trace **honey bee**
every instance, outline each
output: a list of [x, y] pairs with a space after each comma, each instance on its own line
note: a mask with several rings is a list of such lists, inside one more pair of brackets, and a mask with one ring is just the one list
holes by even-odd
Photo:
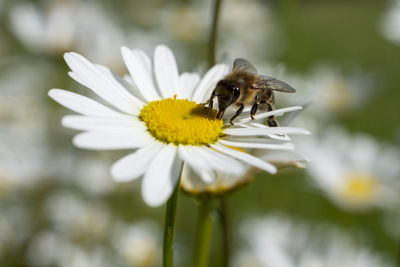
[[[297, 91], [286, 83], [277, 79], [267, 76], [257, 74], [256, 68], [248, 61], [238, 57], [234, 62], [232, 72], [218, 82], [208, 101], [210, 110], [213, 106], [213, 101], [215, 97], [217, 97], [219, 110], [216, 118], [221, 119], [225, 111], [229, 106], [234, 105], [238, 107], [237, 111], [230, 120], [230, 122], [233, 126], [233, 120], [242, 113], [245, 106], [251, 106], [250, 115], [252, 120], [253, 120], [259, 106], [264, 110], [270, 111], [274, 110], [274, 95], [273, 91], [277, 91], [289, 93], [293, 93]], [[278, 125], [273, 115], [267, 118], [268, 127], [277, 127]]]

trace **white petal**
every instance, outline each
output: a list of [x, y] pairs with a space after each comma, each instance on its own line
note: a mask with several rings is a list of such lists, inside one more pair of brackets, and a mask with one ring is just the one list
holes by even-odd
[[123, 74], [123, 79], [127, 82], [132, 85], [135, 85], [133, 80], [131, 76], [129, 74], [125, 74], [124, 76]]
[[143, 103], [132, 95], [120, 84], [115, 79], [111, 79], [85, 58], [79, 54], [73, 53], [66, 53], [64, 57], [67, 63], [80, 81], [98, 95], [106, 101], [121, 110], [129, 114], [136, 115], [140, 112], [140, 108]]
[[124, 149], [139, 148], [144, 146], [154, 141], [154, 139], [151, 135], [146, 132], [124, 133], [114, 133], [92, 132], [85, 132], [74, 136], [73, 141], [74, 145], [80, 148], [90, 149], [97, 150], [109, 150]]
[[197, 153], [202, 156], [206, 160], [208, 165], [216, 170], [217, 170], [226, 174], [238, 175], [242, 175], [245, 171], [245, 166], [240, 162], [232, 158], [206, 147], [194, 147]]
[[238, 147], [245, 148], [251, 148], [268, 149], [287, 150], [294, 150], [295, 147], [293, 143], [272, 144], [261, 143], [251, 142], [240, 142], [224, 140], [219, 140], [218, 143], [228, 146]]
[[264, 170], [274, 175], [277, 171], [276, 167], [271, 164], [267, 163], [258, 158], [246, 153], [241, 152], [234, 149], [229, 148], [219, 144], [210, 144], [210, 146], [216, 150], [228, 155], [236, 158], [240, 160], [256, 167]]
[[192, 169], [198, 174], [205, 183], [211, 183], [216, 180], [216, 175], [211, 169], [207, 162], [197, 153], [193, 150], [193, 147], [189, 146], [185, 146], [181, 145], [178, 149], [179, 155], [185, 162], [189, 164]]
[[162, 143], [156, 141], [122, 158], [113, 164], [111, 171], [112, 176], [116, 181], [121, 182], [129, 181], [138, 178], [144, 174], [148, 166], [151, 161], [161, 149], [163, 145]]
[[159, 100], [160, 98], [157, 92], [153, 82], [153, 76], [151, 62], [150, 58], [141, 50], [133, 50], [133, 51], [126, 47], [122, 47], [121, 51], [125, 63], [136, 86], [143, 96], [147, 101]]
[[128, 92], [142, 102], [142, 106], [147, 101], [141, 94], [137, 87], [132, 82], [128, 82], [127, 79], [121, 77], [103, 65], [97, 64], [94, 65], [105, 75], [116, 82], [122, 85], [122, 86], [128, 90]]
[[[284, 114], [285, 113], [299, 110], [304, 109], [300, 106], [295, 106], [291, 107], [278, 109], [272, 111], [259, 113], [254, 116], [254, 119], [257, 120], [263, 119], [268, 117], [271, 116], [280, 116]], [[237, 120], [237, 122], [235, 122], [236, 125], [244, 123], [251, 121], [251, 117], [250, 116]]]
[[[267, 136], [272, 139], [274, 140], [281, 141], [291, 141], [291, 139], [288, 135], [284, 134], [267, 134], [264, 136]], [[258, 123], [248, 123], [239, 125], [240, 127], [249, 128], [260, 128], [264, 129], [266, 128], [270, 128], [270, 127], [264, 124]]]
[[62, 105], [78, 113], [90, 116], [118, 117], [122, 115], [122, 114], [115, 111], [89, 98], [75, 93], [60, 89], [51, 89], [48, 94], [50, 97]]
[[177, 95], [178, 93], [179, 98], [192, 100], [190, 99], [192, 99], [193, 92], [200, 79], [200, 78], [199, 74], [195, 73], [182, 73], [179, 78], [179, 83], [178, 90]]
[[219, 64], [214, 66], [209, 70], [208, 71], [200, 82], [195, 91], [193, 95], [193, 101], [195, 101], [198, 103], [203, 103], [207, 101], [215, 87], [216, 83], [224, 77], [228, 72], [228, 66], [225, 64]]
[[147, 128], [144, 123], [132, 117], [125, 117], [121, 115], [119, 118], [113, 118], [93, 117], [74, 115], [66, 115], [62, 120], [62, 126], [78, 130], [91, 131], [105, 132], [112, 133], [129, 133], [134, 134], [137, 132], [144, 132]]
[[84, 85], [84, 86], [89, 88], [89, 86], [82, 81], [77, 74], [72, 71], [69, 71], [68, 74], [72, 79], [81, 84]]
[[157, 155], [154, 158], [149, 165], [142, 182], [142, 195], [144, 200], [149, 206], [156, 207], [165, 203], [171, 195], [175, 187], [181, 173], [180, 173], [182, 166], [182, 162], [177, 155], [177, 147], [174, 145], [168, 144], [170, 145], [164, 145]]
[[310, 161], [308, 157], [303, 154], [296, 151], [275, 151], [271, 153], [266, 153], [262, 155], [261, 154], [261, 159], [268, 162], [275, 164], [290, 164], [299, 166], [304, 167], [303, 163], [308, 162]]
[[154, 71], [157, 82], [161, 93], [164, 98], [171, 98], [177, 93], [179, 84], [179, 75], [177, 66], [174, 55], [171, 50], [167, 47], [163, 45], [160, 45], [156, 47], [154, 54]]
[[[281, 140], [268, 140], [264, 137], [250, 137], [234, 136], [230, 136], [228, 140], [226, 141], [241, 142], [256, 143], [279, 144], [283, 144], [283, 141]], [[223, 140], [225, 140], [224, 138]]]
[[279, 134], [297, 134], [306, 135], [310, 134], [310, 132], [302, 128], [294, 127], [269, 127], [267, 128], [237, 128], [225, 129], [224, 132], [226, 134], [236, 136], [249, 136], [260, 135]]

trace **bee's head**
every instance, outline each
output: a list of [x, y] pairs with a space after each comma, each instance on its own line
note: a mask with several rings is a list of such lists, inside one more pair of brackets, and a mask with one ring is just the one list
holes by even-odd
[[231, 81], [226, 80], [222, 80], [218, 82], [214, 91], [215, 92], [215, 96], [217, 96], [218, 100], [219, 111], [217, 117], [219, 119], [221, 119], [227, 107], [228, 107], [237, 100], [240, 94], [240, 87], [235, 83]]

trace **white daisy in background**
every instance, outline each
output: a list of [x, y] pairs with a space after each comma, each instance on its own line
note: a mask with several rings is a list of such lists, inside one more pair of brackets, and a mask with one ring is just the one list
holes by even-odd
[[[220, 20], [220, 42], [225, 49], [225, 51], [229, 51], [229, 57], [233, 60], [238, 55], [249, 60], [257, 65], [262, 62], [265, 57], [269, 55], [276, 55], [285, 48], [282, 32], [277, 19], [274, 15], [275, 13], [265, 1], [250, 0], [246, 1], [235, 0], [231, 0], [222, 4]], [[210, 2], [206, 9], [209, 10], [212, 5]], [[260, 55], [264, 55], [260, 63]]]
[[241, 233], [247, 247], [239, 251], [234, 262], [236, 267], [323, 267], [390, 267], [395, 265], [380, 255], [365, 247], [360, 247], [345, 233], [330, 227], [310, 227], [301, 222], [296, 221], [292, 221], [282, 216], [268, 216], [263, 218], [255, 218], [245, 221], [242, 226]]
[[[161, 15], [161, 24], [165, 29], [174, 39], [179, 40], [185, 42], [198, 41], [205, 38], [206, 34], [208, 25], [203, 18], [208, 15], [209, 11], [204, 8], [204, 4], [205, 0], [200, 2], [193, 2], [193, 5], [189, 6], [181, 6], [183, 5], [172, 6], [167, 9], [163, 9]], [[186, 23], [182, 23], [183, 20]]]
[[[297, 93], [296, 98], [289, 94], [276, 94], [277, 102], [289, 105], [295, 103], [308, 104], [307, 108], [302, 113], [293, 123], [293, 125], [301, 125], [310, 129], [314, 132], [322, 122], [335, 117], [359, 108], [368, 101], [374, 93], [374, 77], [370, 74], [356, 70], [346, 73], [338, 67], [333, 66], [329, 64], [316, 64], [306, 75], [287, 72], [278, 73], [276, 77], [280, 79], [296, 85]], [[274, 68], [265, 65], [266, 73], [273, 73]]]
[[10, 29], [23, 44], [29, 49], [40, 52], [54, 52], [58, 53], [72, 48], [74, 40], [74, 23], [70, 16], [68, 16], [73, 4], [70, 3], [62, 5], [55, 4], [47, 6], [49, 7], [48, 14], [31, 3], [23, 3], [11, 7], [9, 11], [9, 21]]
[[57, 166], [62, 166], [62, 164], [67, 164], [65, 160], [68, 160], [69, 165], [64, 168], [66, 173], [67, 169], [69, 172], [62, 175], [66, 178], [67, 182], [72, 181], [74, 185], [75, 185], [89, 195], [95, 196], [104, 195], [112, 193], [117, 184], [110, 180], [109, 172], [109, 168], [110, 160], [103, 157], [93, 157], [86, 155], [78, 155], [75, 153], [70, 153], [67, 159], [63, 156], [57, 155], [61, 159], [54, 164]]
[[92, 247], [78, 245], [70, 239], [51, 230], [45, 230], [36, 234], [30, 241], [27, 248], [27, 260], [30, 266], [48, 266], [71, 267], [94, 267], [121, 266], [116, 264], [118, 259], [109, 251], [107, 247], [99, 245]]
[[120, 222], [118, 218], [102, 203], [98, 201], [88, 200], [74, 193], [63, 191], [57, 191], [48, 196], [44, 203], [44, 213], [49, 224], [47, 228], [35, 234], [30, 240], [27, 252], [28, 261], [34, 266], [89, 266], [128, 266], [147, 267], [160, 265], [162, 252], [162, 232], [160, 227], [152, 221], [140, 221], [133, 223]]
[[360, 210], [364, 210], [376, 207], [385, 208], [389, 208], [399, 203], [399, 197], [398, 193], [399, 187], [400, 163], [400, 153], [396, 148], [379, 144], [375, 140], [368, 136], [359, 134], [352, 136], [346, 133], [342, 129], [331, 127], [323, 131], [319, 137], [299, 143], [299, 147], [310, 157], [310, 163], [307, 168], [308, 173], [317, 186], [325, 192], [329, 197], [333, 201], [342, 208], [355, 211]]
[[97, 201], [88, 201], [76, 194], [65, 192], [56, 191], [47, 197], [44, 203], [44, 212], [47, 219], [51, 223], [51, 228], [56, 230], [58, 235], [62, 235], [69, 239], [81, 241], [84, 243], [95, 243], [106, 238], [112, 225], [112, 216], [111, 212], [105, 204]]
[[31, 3], [18, 3], [11, 7], [9, 13], [9, 27], [11, 31], [29, 51], [51, 54], [58, 56], [66, 51], [76, 50], [82, 52], [90, 58], [96, 58], [99, 63], [111, 66], [116, 70], [120, 70], [124, 67], [119, 58], [119, 49], [123, 43], [134, 43], [140, 47], [148, 47], [149, 43], [153, 43], [161, 38], [162, 33], [153, 30], [145, 33], [140, 30], [124, 29], [123, 24], [127, 22], [121, 20], [121, 14], [115, 14], [110, 10], [106, 10], [98, 3], [94, 1], [57, 1], [49, 0], [41, 2], [41, 5], [35, 5]]
[[162, 235], [161, 229], [158, 225], [151, 221], [143, 221], [141, 222], [136, 222], [133, 224], [122, 224], [116, 227], [112, 242], [116, 252], [117, 252], [122, 260], [125, 264], [122, 266], [132, 266], [143, 267], [160, 266], [161, 263], [162, 249], [161, 245]]
[[[4, 59], [0, 67], [0, 138], [3, 142], [0, 142], [0, 197], [7, 195], [17, 194], [22, 190], [35, 190], [49, 180], [71, 185], [71, 183], [91, 194], [105, 194], [110, 192], [116, 184], [109, 180], [106, 164], [110, 162], [103, 157], [92, 158], [87, 155], [78, 155], [64, 149], [54, 149], [49, 141], [49, 135], [55, 132], [49, 133], [48, 124], [48, 113], [53, 111], [48, 110], [46, 92], [44, 88], [48, 87], [42, 78], [37, 76], [37, 71], [44, 72], [53, 75], [50, 65], [44, 62], [9, 57]], [[78, 161], [82, 164], [77, 165]]]
[[[238, 56], [248, 59], [257, 65], [261, 64], [265, 58], [260, 58], [260, 54], [264, 56], [275, 55], [284, 49], [284, 45], [282, 45], [282, 36], [280, 28], [274, 13], [268, 5], [262, 2], [255, 0], [242, 1], [238, 0], [231, 0], [222, 4], [220, 19], [219, 32], [220, 40], [218, 41], [224, 49], [218, 53], [217, 58], [224, 58], [232, 61]], [[165, 37], [177, 46], [179, 43], [198, 42], [207, 42], [207, 33], [209, 29], [209, 21], [202, 19], [205, 17], [212, 17], [213, 1], [208, 0], [204, 1], [194, 1], [189, 4], [170, 5], [168, 8], [162, 8], [159, 24], [164, 28], [164, 32], [170, 33]], [[179, 50], [187, 50], [187, 45], [182, 45]], [[262, 27], [254, 27], [254, 25], [262, 25]], [[250, 45], [253, 49], [247, 49]], [[190, 55], [190, 51], [186, 52]], [[225, 53], [229, 50], [229, 54]]]
[[380, 22], [379, 29], [384, 38], [397, 45], [400, 45], [400, 0], [392, 0], [390, 5], [389, 6], [389, 7], [383, 16], [382, 20]]
[[[181, 183], [181, 188], [187, 192], [194, 195], [207, 193], [208, 194], [222, 195], [228, 192], [233, 191], [250, 182], [252, 182], [255, 176], [260, 170], [250, 165], [247, 165], [240, 174], [233, 175], [222, 172], [216, 172], [216, 179], [211, 183], [205, 182], [192, 170], [186, 164], [183, 169]], [[260, 150], [256, 151], [252, 150], [247, 150], [264, 161], [269, 163], [278, 168], [288, 167], [305, 168], [305, 163], [309, 161], [307, 157], [293, 150], [295, 145], [289, 144], [287, 146], [287, 150]], [[280, 146], [279, 142], [277, 145]]]
[[[73, 53], [65, 53], [65, 59], [72, 70], [69, 74], [74, 79], [90, 89], [108, 103], [110, 107], [78, 94], [59, 89], [51, 89], [48, 95], [61, 104], [83, 115], [71, 115], [63, 118], [62, 123], [65, 127], [86, 131], [74, 137], [73, 143], [80, 148], [100, 150], [129, 149], [138, 149], [133, 153], [129, 154], [115, 163], [112, 168], [112, 175], [116, 181], [128, 181], [143, 176], [142, 195], [145, 202], [151, 206], [159, 206], [166, 202], [178, 181], [183, 162], [187, 163], [205, 182], [213, 182], [216, 178], [215, 170], [234, 175], [242, 173], [246, 163], [271, 173], [277, 172], [275, 166], [249, 154], [232, 148], [287, 149], [289, 145], [285, 143], [277, 145], [273, 139], [289, 139], [286, 134], [308, 134], [309, 132], [301, 128], [285, 127], [270, 128], [258, 123], [251, 123], [248, 114], [238, 118], [233, 128], [216, 119], [216, 111], [205, 108], [203, 103], [207, 101], [215, 85], [228, 71], [228, 66], [221, 64], [215, 66], [206, 73], [203, 79], [196, 73], [187, 73], [179, 74], [173, 53], [166, 46], [159, 46], [155, 49], [153, 65], [148, 56], [142, 51], [122, 48], [122, 55], [130, 73], [133, 84], [122, 79], [105, 67], [93, 64], [79, 54]], [[262, 119], [272, 114], [279, 115], [289, 111], [297, 110], [301, 107], [293, 107], [274, 111], [270, 113], [258, 113], [255, 119]]]
[[48, 166], [48, 162], [51, 157], [47, 144], [48, 140], [46, 136], [46, 112], [43, 107], [45, 103], [43, 101], [45, 84], [34, 70], [48, 73], [52, 73], [49, 65], [39, 61], [29, 61], [17, 59], [4, 58], [4, 65], [0, 66], [0, 167], [0, 196], [3, 193], [11, 193], [22, 188], [28, 188], [33, 186], [52, 172]]
[[71, 193], [66, 191], [54, 191], [44, 200], [43, 207], [44, 218], [41, 219], [47, 223], [45, 228], [41, 229], [30, 236], [27, 248], [26, 255], [28, 262], [33, 266], [74, 266], [78, 267], [107, 266], [114, 266], [117, 261], [118, 257], [111, 252], [108, 247], [98, 244], [103, 244], [109, 240], [109, 236], [112, 231], [114, 223], [114, 218], [107, 206], [98, 201], [90, 200], [75, 193]]

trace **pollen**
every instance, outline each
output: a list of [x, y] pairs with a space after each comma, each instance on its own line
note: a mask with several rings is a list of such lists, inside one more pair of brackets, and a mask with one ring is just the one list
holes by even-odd
[[168, 143], [199, 146], [214, 143], [223, 135], [223, 121], [216, 118], [217, 112], [195, 102], [184, 99], [176, 99], [176, 95], [174, 99], [170, 98], [150, 102], [144, 106], [139, 115], [139, 119], [144, 121], [149, 131], [153, 137], [162, 142]]
[[352, 173], [347, 176], [346, 182], [343, 189], [343, 196], [350, 201], [357, 202], [357, 203], [368, 202], [372, 200], [376, 195], [378, 190], [379, 184], [376, 178], [371, 175], [367, 173]]

